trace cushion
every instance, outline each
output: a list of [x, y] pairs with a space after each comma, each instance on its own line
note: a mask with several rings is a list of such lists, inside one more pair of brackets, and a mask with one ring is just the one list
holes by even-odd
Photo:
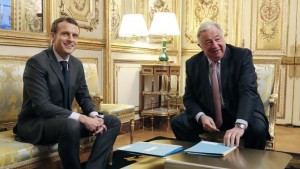
[[21, 59], [19, 60], [5, 60], [5, 59], [0, 61], [0, 95], [1, 105], [0, 114], [1, 120], [0, 118], [0, 123], [11, 122], [12, 122], [17, 120], [17, 116], [20, 111], [22, 103], [23, 93], [23, 83], [22, 79], [26, 61]]
[[253, 66], [255, 66], [257, 77], [258, 89], [257, 89], [259, 94], [260, 94], [262, 101], [264, 105], [266, 115], [268, 116], [269, 114], [270, 109], [269, 100], [270, 96], [272, 93], [274, 80], [275, 66], [274, 64], [256, 64]]
[[[0, 167], [3, 167], [8, 165], [12, 165], [23, 161], [30, 160], [36, 158], [49, 157], [52, 153], [56, 153], [58, 149], [58, 145], [57, 144], [46, 146], [36, 146], [32, 145], [32, 144], [15, 141], [15, 136], [11, 129], [10, 131], [1, 132], [0, 137]], [[90, 147], [92, 146], [94, 139], [93, 135], [90, 137], [82, 138], [81, 141], [81, 151], [85, 148]]]
[[98, 74], [97, 62], [96, 64], [94, 60], [85, 59], [87, 60], [82, 59], [85, 73], [86, 82], [88, 86], [90, 94], [97, 94], [101, 93], [100, 91], [100, 87], [98, 79], [99, 79]]
[[122, 123], [127, 122], [135, 118], [135, 106], [131, 105], [121, 104], [101, 104], [101, 112], [104, 114], [108, 114], [116, 116], [120, 119]]

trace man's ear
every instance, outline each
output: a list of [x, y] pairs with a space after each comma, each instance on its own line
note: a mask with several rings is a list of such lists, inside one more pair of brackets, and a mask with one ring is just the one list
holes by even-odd
[[199, 46], [203, 51], [201, 44], [199, 43], [196, 45]]
[[55, 39], [56, 35], [55, 33], [51, 32], [49, 36], [51, 41], [51, 45], [52, 45]]
[[52, 32], [51, 32], [49, 36], [52, 41], [53, 41], [54, 37], [55, 39], [56, 34]]

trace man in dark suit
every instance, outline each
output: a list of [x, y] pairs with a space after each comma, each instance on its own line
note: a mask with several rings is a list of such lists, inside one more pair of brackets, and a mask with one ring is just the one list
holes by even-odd
[[[80, 169], [79, 148], [80, 142], [80, 138], [90, 136], [93, 134], [96, 138], [89, 158], [86, 165], [86, 169], [104, 169], [107, 163], [108, 157], [120, 129], [120, 121], [114, 116], [98, 113], [89, 94], [88, 87], [85, 80], [84, 70], [81, 61], [71, 55], [76, 46], [79, 34], [79, 28], [77, 22], [71, 18], [59, 18], [52, 23], [50, 38], [53, 44], [51, 47], [39, 53], [32, 57], [27, 61], [23, 77], [24, 84], [22, 109], [19, 115], [17, 124], [14, 130], [17, 140], [30, 143], [37, 145], [46, 145], [58, 143], [58, 150], [62, 164], [65, 169]], [[71, 110], [70, 106], [75, 97], [85, 114], [80, 114]]]
[[268, 121], [264, 113], [264, 109], [263, 104], [257, 91], [257, 78], [252, 59], [252, 54], [250, 50], [236, 47], [225, 43], [222, 29], [218, 23], [209, 21], [204, 23], [199, 27], [197, 35], [198, 41], [198, 46], [203, 50], [186, 61], [186, 80], [185, 93], [183, 99], [186, 111], [172, 118], [171, 125], [173, 131], [177, 139], [187, 141], [198, 142], [202, 139], [199, 136], [200, 133], [211, 133], [215, 132], [226, 131], [223, 140], [224, 144], [228, 146], [233, 145], [239, 145], [240, 138], [244, 138], [244, 147], [258, 149], [264, 149], [266, 142], [270, 137], [268, 130]]

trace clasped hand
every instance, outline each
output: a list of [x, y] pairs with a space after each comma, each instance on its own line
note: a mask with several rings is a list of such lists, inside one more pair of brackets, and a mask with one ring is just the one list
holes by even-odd
[[[225, 146], [232, 146], [237, 145], [237, 147], [240, 143], [240, 139], [243, 135], [244, 133], [244, 129], [239, 128], [235, 127], [231, 129], [226, 131], [225, 136], [224, 134], [223, 142]], [[209, 132], [219, 132], [220, 130], [216, 127], [215, 123], [212, 118], [204, 114], [200, 117], [200, 118], [204, 131]]]
[[82, 115], [81, 115], [79, 119], [80, 122], [92, 133], [94, 134], [92, 135], [96, 135], [100, 133], [101, 134], [106, 131], [107, 131], [107, 127], [105, 126], [104, 121], [102, 118], [99, 118], [95, 116], [93, 117], [89, 117]]

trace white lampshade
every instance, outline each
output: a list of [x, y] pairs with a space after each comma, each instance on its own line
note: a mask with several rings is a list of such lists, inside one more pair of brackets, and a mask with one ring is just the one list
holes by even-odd
[[122, 37], [142, 36], [148, 36], [148, 31], [144, 18], [142, 14], [127, 14], [123, 16], [119, 32], [119, 36]]
[[174, 13], [166, 12], [158, 12], [154, 14], [154, 17], [149, 30], [149, 34], [152, 35], [176, 35], [180, 34], [179, 28], [176, 17]]

